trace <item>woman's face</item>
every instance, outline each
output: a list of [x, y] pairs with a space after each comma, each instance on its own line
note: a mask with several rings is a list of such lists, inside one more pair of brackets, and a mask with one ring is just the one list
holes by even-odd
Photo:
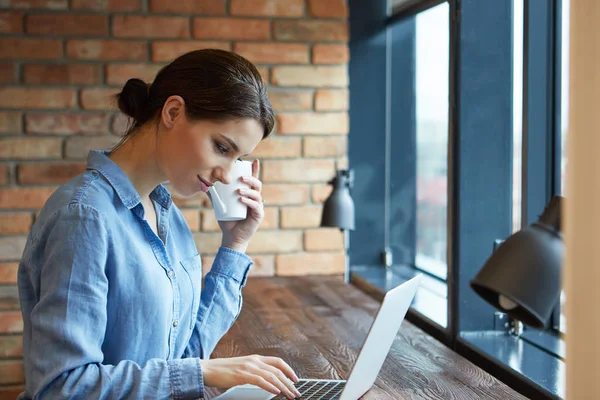
[[185, 116], [184, 105], [178, 108], [176, 104], [173, 108], [166, 110], [169, 106], [169, 99], [163, 109], [157, 152], [160, 168], [175, 190], [183, 196], [191, 196], [200, 191], [207, 192], [208, 186], [218, 181], [226, 184], [230, 183], [230, 171], [235, 160], [251, 153], [262, 139], [263, 135], [263, 129], [259, 122], [253, 119], [247, 119], [227, 121], [211, 121], [207, 120], [191, 121]]

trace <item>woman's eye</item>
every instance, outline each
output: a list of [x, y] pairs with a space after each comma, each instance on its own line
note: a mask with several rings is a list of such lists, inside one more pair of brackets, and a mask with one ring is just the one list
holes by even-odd
[[217, 143], [216, 142], [216, 147], [220, 153], [224, 155], [227, 154], [228, 149], [223, 146]]

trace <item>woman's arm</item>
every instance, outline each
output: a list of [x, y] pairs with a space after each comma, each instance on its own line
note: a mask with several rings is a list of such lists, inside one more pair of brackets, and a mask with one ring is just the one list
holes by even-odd
[[105, 267], [111, 244], [110, 232], [97, 210], [80, 204], [70, 204], [51, 217], [44, 227], [45, 231], [38, 240], [32, 239], [33, 255], [22, 262], [19, 272], [19, 284], [24, 322], [24, 362], [27, 394], [33, 398], [50, 398], [116, 399], [121, 398], [191, 399], [203, 397], [203, 385], [200, 360], [196, 358], [174, 360], [150, 359], [143, 366], [131, 361], [124, 360], [115, 365], [102, 365], [104, 357], [102, 349], [107, 323], [107, 296], [110, 284], [105, 273]]
[[204, 280], [204, 287], [201, 294], [201, 300], [194, 329], [183, 357], [196, 357], [208, 359], [218, 342], [234, 323], [240, 312], [242, 304], [242, 289], [246, 282], [248, 272], [253, 262], [247, 255], [222, 246], [218, 251], [211, 269], [207, 274]]

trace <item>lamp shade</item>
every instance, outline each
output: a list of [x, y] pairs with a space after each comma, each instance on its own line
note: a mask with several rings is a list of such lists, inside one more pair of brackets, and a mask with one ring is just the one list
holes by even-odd
[[559, 298], [561, 288], [560, 283], [561, 267], [564, 256], [564, 247], [562, 235], [560, 231], [560, 214], [562, 198], [555, 195], [536, 222], [512, 235], [495, 250], [479, 272], [470, 283], [471, 288], [486, 301], [512, 318], [530, 326], [541, 329], [545, 327]]
[[354, 203], [350, 195], [350, 189], [353, 183], [353, 175], [352, 170], [338, 170], [335, 177], [328, 183], [334, 186], [331, 193], [324, 203], [321, 222], [321, 227], [336, 227], [343, 230], [355, 230], [355, 220]]

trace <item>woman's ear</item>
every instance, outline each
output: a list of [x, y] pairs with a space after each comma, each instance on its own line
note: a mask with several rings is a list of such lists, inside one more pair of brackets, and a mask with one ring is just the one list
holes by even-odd
[[165, 126], [168, 129], [172, 128], [175, 124], [176, 119], [184, 116], [185, 112], [185, 102], [182, 97], [178, 96], [170, 96], [165, 102], [162, 109], [161, 118], [162, 122]]

